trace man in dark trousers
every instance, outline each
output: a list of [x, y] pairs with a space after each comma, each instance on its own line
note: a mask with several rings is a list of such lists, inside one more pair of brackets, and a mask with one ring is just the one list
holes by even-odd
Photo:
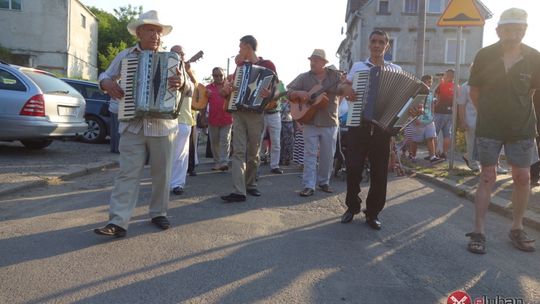
[[[346, 167], [347, 173], [347, 185], [346, 204], [348, 208], [341, 218], [341, 223], [348, 223], [352, 221], [353, 217], [361, 211], [361, 200], [358, 195], [360, 191], [360, 184], [366, 158], [369, 154], [371, 179], [366, 204], [366, 223], [375, 230], [381, 230], [382, 224], [378, 217], [386, 202], [387, 178], [391, 135], [366, 120], [359, 125], [348, 124], [348, 130], [347, 139], [355, 139], [347, 141]], [[391, 67], [396, 70], [402, 70], [399, 66], [384, 60], [384, 54], [389, 48], [389, 35], [383, 31], [377, 30], [370, 33], [368, 46], [370, 53], [370, 57], [364, 61], [358, 62], [353, 65], [347, 76], [349, 83], [344, 89], [348, 100], [354, 100], [351, 84], [355, 73], [362, 70], [368, 70], [372, 67], [377, 66]]]

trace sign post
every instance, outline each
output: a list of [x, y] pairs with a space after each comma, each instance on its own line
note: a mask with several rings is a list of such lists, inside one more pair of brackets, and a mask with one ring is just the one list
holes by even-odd
[[454, 165], [455, 143], [455, 135], [457, 128], [457, 100], [461, 70], [462, 52], [461, 50], [463, 26], [483, 26], [485, 22], [484, 18], [477, 7], [474, 0], [451, 0], [436, 24], [441, 27], [457, 27], [456, 48], [456, 57], [454, 79], [454, 93], [452, 107], [452, 121], [451, 144], [449, 153], [447, 157], [449, 158], [449, 169], [453, 169]]

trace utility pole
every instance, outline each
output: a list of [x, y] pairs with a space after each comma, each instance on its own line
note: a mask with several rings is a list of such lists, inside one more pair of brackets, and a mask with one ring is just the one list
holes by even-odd
[[425, 38], [426, 26], [426, 0], [419, 0], [418, 23], [417, 35], [416, 56], [416, 76], [419, 78], [424, 75]]

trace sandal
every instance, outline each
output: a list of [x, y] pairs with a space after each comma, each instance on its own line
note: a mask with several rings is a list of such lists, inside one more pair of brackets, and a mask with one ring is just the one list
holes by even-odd
[[486, 252], [486, 239], [485, 235], [481, 233], [471, 232], [472, 233], [468, 233], [464, 236], [470, 237], [470, 240], [467, 247], [468, 251], [469, 251], [476, 254], [485, 254]]
[[535, 240], [528, 237], [526, 233], [523, 229], [516, 229], [510, 231], [509, 236], [514, 246], [515, 247], [520, 250], [528, 252], [534, 252], [535, 250], [535, 245], [534, 247]]

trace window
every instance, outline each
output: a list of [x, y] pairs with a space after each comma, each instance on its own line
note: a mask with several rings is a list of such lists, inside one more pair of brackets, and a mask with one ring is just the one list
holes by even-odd
[[0, 90], [22, 91], [26, 91], [26, 87], [25, 86], [17, 77], [10, 73], [6, 71], [2, 70], [0, 70]]
[[378, 13], [381, 14], [390, 14], [389, 5], [389, 1], [387, 0], [379, 0], [379, 6]]
[[389, 43], [389, 47], [384, 56], [384, 60], [389, 61], [396, 61], [396, 47], [397, 49], [396, 42], [397, 38], [390, 38]]
[[428, 0], [426, 6], [427, 4], [426, 11], [428, 13], [442, 13], [444, 9], [444, 4], [445, 0]]
[[[445, 63], [456, 63], [456, 57], [457, 39], [453, 38], [455, 39], [446, 39], [445, 58]], [[463, 39], [461, 45], [461, 64], [465, 63], [465, 59], [466, 41], [467, 40]]]
[[404, 0], [404, 7], [403, 12], [406, 13], [417, 13], [418, 11], [418, 0]]
[[22, 0], [0, 0], [0, 9], [20, 10], [21, 10], [21, 4]]
[[86, 18], [82, 13], [81, 15], [81, 26], [84, 28], [86, 28]]

